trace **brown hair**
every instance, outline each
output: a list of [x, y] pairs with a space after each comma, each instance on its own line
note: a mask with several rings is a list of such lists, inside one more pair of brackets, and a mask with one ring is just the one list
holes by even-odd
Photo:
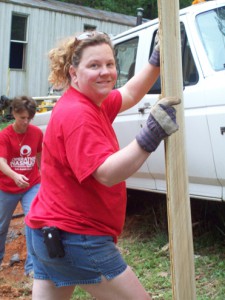
[[[69, 71], [70, 66], [72, 65], [77, 68], [81, 60], [84, 49], [90, 46], [94, 46], [104, 44], [108, 44], [112, 50], [114, 55], [114, 49], [110, 39], [108, 35], [103, 33], [96, 32], [95, 30], [91, 32], [86, 32], [82, 34], [77, 37], [69, 37], [61, 41], [58, 47], [54, 48], [49, 52], [50, 66], [50, 73], [48, 78], [49, 82], [53, 84], [55, 88], [66, 89], [69, 87], [71, 80], [70, 76]], [[85, 36], [86, 37], [80, 38], [79, 37]]]
[[26, 96], [22, 96], [20, 97], [15, 97], [12, 102], [12, 111], [16, 113], [20, 113], [26, 111], [29, 113], [29, 117], [32, 119], [34, 116], [36, 112], [36, 109], [37, 105], [35, 100], [30, 97]]

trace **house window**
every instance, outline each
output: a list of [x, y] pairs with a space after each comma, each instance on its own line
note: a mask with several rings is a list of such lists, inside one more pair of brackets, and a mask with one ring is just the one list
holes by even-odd
[[24, 69], [25, 65], [25, 58], [27, 42], [27, 16], [25, 16], [13, 14], [12, 17], [11, 29], [10, 50], [9, 68], [12, 69], [17, 69], [21, 70]]
[[95, 31], [96, 30], [96, 26], [85, 24], [84, 25], [84, 31]]

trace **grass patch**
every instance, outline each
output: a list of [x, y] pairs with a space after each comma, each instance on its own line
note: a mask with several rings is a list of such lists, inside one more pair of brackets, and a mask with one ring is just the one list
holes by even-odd
[[1, 130], [10, 124], [14, 122], [12, 121], [4, 122], [0, 121], [0, 130]]
[[[132, 268], [147, 291], [151, 294], [153, 299], [162, 300], [172, 300], [172, 292], [167, 227], [167, 212], [165, 196], [159, 195], [154, 195], [141, 192], [137, 192], [129, 196], [125, 227], [123, 233], [120, 237], [118, 242], [118, 246], [124, 258]], [[225, 300], [225, 287], [224, 283], [225, 279], [225, 246], [223, 234], [225, 232], [224, 223], [225, 214], [223, 214], [225, 208], [223, 203], [212, 203], [205, 201], [191, 200], [192, 208], [193, 234], [194, 239], [195, 271], [197, 300]], [[91, 300], [93, 298], [80, 289], [76, 289], [72, 300]]]

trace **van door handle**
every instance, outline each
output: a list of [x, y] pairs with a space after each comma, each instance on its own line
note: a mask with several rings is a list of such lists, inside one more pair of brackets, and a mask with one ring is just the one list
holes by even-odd
[[223, 135], [225, 132], [225, 127], [220, 127], [221, 134]]
[[142, 113], [143, 115], [145, 111], [145, 109], [150, 109], [151, 107], [150, 103], [144, 103], [144, 106], [139, 108], [138, 107], [138, 112]]

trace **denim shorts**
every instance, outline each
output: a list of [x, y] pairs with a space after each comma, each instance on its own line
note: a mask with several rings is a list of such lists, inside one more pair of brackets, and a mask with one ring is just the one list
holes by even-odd
[[65, 256], [61, 258], [50, 258], [48, 254], [46, 246], [44, 242], [43, 234], [41, 229], [32, 229], [26, 226], [27, 234], [27, 246], [32, 256], [33, 261], [34, 275], [34, 279], [50, 280], [58, 287], [65, 286], [87, 284], [93, 284], [101, 282], [101, 276], [104, 276], [108, 280], [112, 279], [126, 270], [127, 265], [123, 259], [111, 236], [98, 236], [82, 235], [65, 232], [60, 230], [60, 234], [65, 252]]

